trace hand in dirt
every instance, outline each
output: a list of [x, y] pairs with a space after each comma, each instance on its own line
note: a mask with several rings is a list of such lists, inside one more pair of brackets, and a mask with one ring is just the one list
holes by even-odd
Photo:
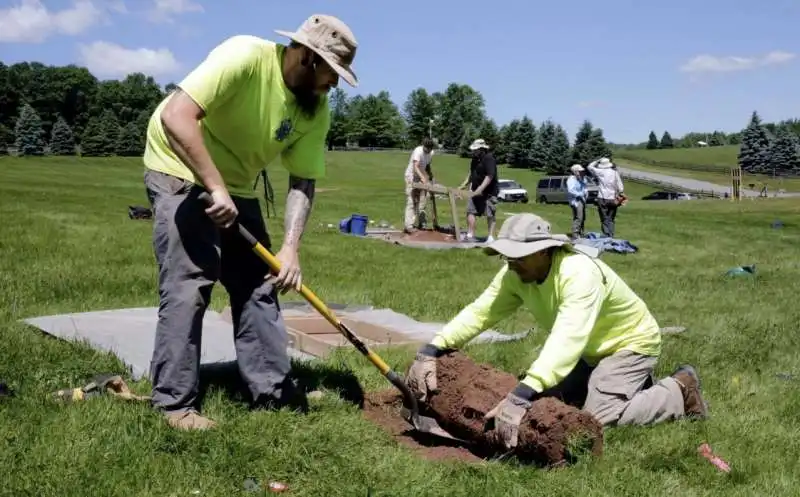
[[519, 426], [524, 416], [533, 403], [520, 397], [510, 392], [506, 397], [484, 416], [485, 422], [494, 418], [495, 430], [497, 435], [508, 450], [515, 448], [518, 442]]
[[280, 271], [277, 276], [273, 275], [268, 276], [268, 279], [272, 279], [273, 284], [284, 294], [293, 288], [297, 291], [300, 291], [302, 284], [302, 277], [298, 254], [296, 249], [292, 247], [288, 247], [284, 245], [276, 255], [276, 257], [280, 263]]
[[409, 370], [407, 378], [407, 384], [412, 391], [422, 403], [429, 399], [428, 398], [429, 393], [437, 391], [437, 377], [435, 351], [428, 346], [421, 349], [417, 354], [414, 361]]

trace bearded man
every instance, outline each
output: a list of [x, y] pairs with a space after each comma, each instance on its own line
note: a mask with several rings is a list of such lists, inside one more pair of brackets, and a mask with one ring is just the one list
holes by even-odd
[[[299, 245], [314, 199], [315, 181], [325, 175], [325, 143], [330, 124], [328, 91], [338, 85], [339, 76], [354, 88], [358, 81], [351, 67], [358, 45], [352, 32], [340, 19], [325, 15], [311, 15], [296, 32], [275, 31], [293, 40], [288, 46], [253, 36], [234, 36], [222, 42], [160, 103], [150, 120], [144, 157], [146, 190], [154, 212], [153, 246], [159, 270], [160, 307], [151, 367], [153, 407], [165, 413], [171, 426], [182, 429], [207, 429], [216, 424], [196, 411], [202, 321], [215, 281], [220, 281], [229, 294], [238, 368], [256, 407], [283, 405], [295, 397], [294, 385], [289, 378], [288, 340], [278, 303], [278, 293], [302, 287]], [[276, 255], [282, 268], [276, 276], [231, 226], [237, 220], [268, 248], [272, 248], [253, 186], [259, 172], [279, 156], [290, 175], [284, 222], [285, 230], [281, 248]], [[197, 197], [207, 190], [214, 204], [206, 206]]]

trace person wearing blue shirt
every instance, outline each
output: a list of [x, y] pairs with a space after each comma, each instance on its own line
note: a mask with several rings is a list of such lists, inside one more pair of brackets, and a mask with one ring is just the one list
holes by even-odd
[[571, 168], [572, 175], [567, 180], [567, 191], [568, 201], [572, 211], [573, 220], [572, 225], [572, 239], [582, 238], [584, 231], [586, 202], [588, 195], [585, 173], [585, 169], [579, 164], [574, 164]]

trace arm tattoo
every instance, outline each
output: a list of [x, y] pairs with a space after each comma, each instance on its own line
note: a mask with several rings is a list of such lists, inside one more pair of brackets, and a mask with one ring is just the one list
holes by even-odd
[[286, 202], [286, 211], [284, 221], [285, 234], [283, 244], [298, 247], [302, 235], [312, 207], [315, 193], [315, 180], [298, 178], [294, 176], [290, 176], [289, 181], [289, 190]]

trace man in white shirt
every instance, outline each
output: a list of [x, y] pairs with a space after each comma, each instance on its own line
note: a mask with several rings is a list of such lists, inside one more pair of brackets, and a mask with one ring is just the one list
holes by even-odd
[[427, 191], [412, 188], [412, 182], [419, 182], [426, 184], [432, 180], [431, 164], [434, 145], [432, 138], [424, 138], [421, 144], [412, 151], [404, 176], [405, 182], [406, 203], [404, 218], [404, 230], [407, 234], [413, 232], [418, 224], [418, 219], [420, 211], [424, 209], [427, 198]]
[[624, 189], [621, 177], [611, 161], [604, 157], [589, 164], [587, 168], [592, 175], [598, 180], [599, 190], [597, 200], [598, 208], [603, 234], [613, 239], [615, 227], [615, 220], [620, 198], [623, 194]]

